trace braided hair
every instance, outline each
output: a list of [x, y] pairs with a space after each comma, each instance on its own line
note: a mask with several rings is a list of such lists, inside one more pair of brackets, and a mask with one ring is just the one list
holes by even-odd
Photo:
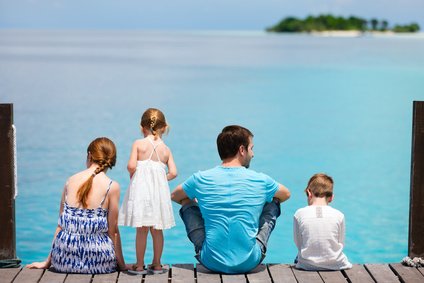
[[94, 172], [79, 188], [77, 192], [77, 196], [79, 203], [81, 203], [84, 208], [87, 208], [87, 201], [88, 195], [91, 189], [94, 177], [108, 168], [112, 168], [116, 163], [116, 148], [113, 142], [109, 139], [105, 137], [97, 138], [91, 142], [87, 149], [87, 154], [90, 154], [92, 162], [98, 165]]
[[158, 109], [154, 108], [148, 108], [142, 115], [140, 124], [143, 128], [147, 129], [151, 132], [155, 139], [160, 135], [162, 135], [168, 128], [165, 117], [163, 113], [163, 112]]

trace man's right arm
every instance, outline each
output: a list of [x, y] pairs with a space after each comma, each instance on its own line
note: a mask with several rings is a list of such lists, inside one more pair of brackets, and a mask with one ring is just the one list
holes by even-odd
[[180, 185], [177, 186], [172, 193], [171, 196], [172, 201], [177, 202], [175, 203], [184, 204], [182, 203], [186, 200], [189, 200], [189, 198], [182, 187], [181, 183]]
[[274, 198], [280, 199], [278, 200], [281, 202], [283, 202], [290, 198], [290, 192], [284, 185], [280, 184], [279, 183], [279, 187], [274, 196]]

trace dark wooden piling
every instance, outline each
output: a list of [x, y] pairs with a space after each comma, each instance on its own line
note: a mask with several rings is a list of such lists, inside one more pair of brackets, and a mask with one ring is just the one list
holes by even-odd
[[13, 132], [12, 128], [13, 122], [13, 104], [0, 104], [0, 216], [0, 260], [9, 259], [15, 259], [16, 257], [15, 217], [14, 182], [14, 171], [13, 166], [14, 156], [13, 147]]
[[409, 257], [424, 257], [424, 179], [424, 101], [414, 101], [413, 106], [412, 148], [411, 171], [410, 205], [408, 253]]

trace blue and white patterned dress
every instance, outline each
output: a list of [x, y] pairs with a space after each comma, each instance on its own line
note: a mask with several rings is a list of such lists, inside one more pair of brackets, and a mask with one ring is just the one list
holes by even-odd
[[105, 196], [98, 208], [94, 209], [85, 209], [72, 207], [67, 204], [67, 187], [65, 194], [65, 199], [63, 212], [60, 216], [58, 223], [62, 230], [58, 233], [53, 242], [51, 254], [51, 264], [54, 269], [59, 272], [70, 273], [78, 273], [95, 274], [116, 272], [117, 263], [113, 243], [108, 234], [108, 209], [101, 208], [110, 189], [111, 181]]

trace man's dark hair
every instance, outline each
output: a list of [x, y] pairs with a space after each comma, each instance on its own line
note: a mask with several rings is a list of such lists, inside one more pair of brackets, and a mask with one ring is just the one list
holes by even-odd
[[240, 146], [243, 145], [247, 150], [249, 143], [249, 137], [254, 137], [251, 131], [241, 126], [235, 125], [231, 125], [223, 128], [222, 132], [218, 135], [217, 140], [218, 153], [222, 161], [223, 160], [232, 157], [236, 155], [238, 151]]

